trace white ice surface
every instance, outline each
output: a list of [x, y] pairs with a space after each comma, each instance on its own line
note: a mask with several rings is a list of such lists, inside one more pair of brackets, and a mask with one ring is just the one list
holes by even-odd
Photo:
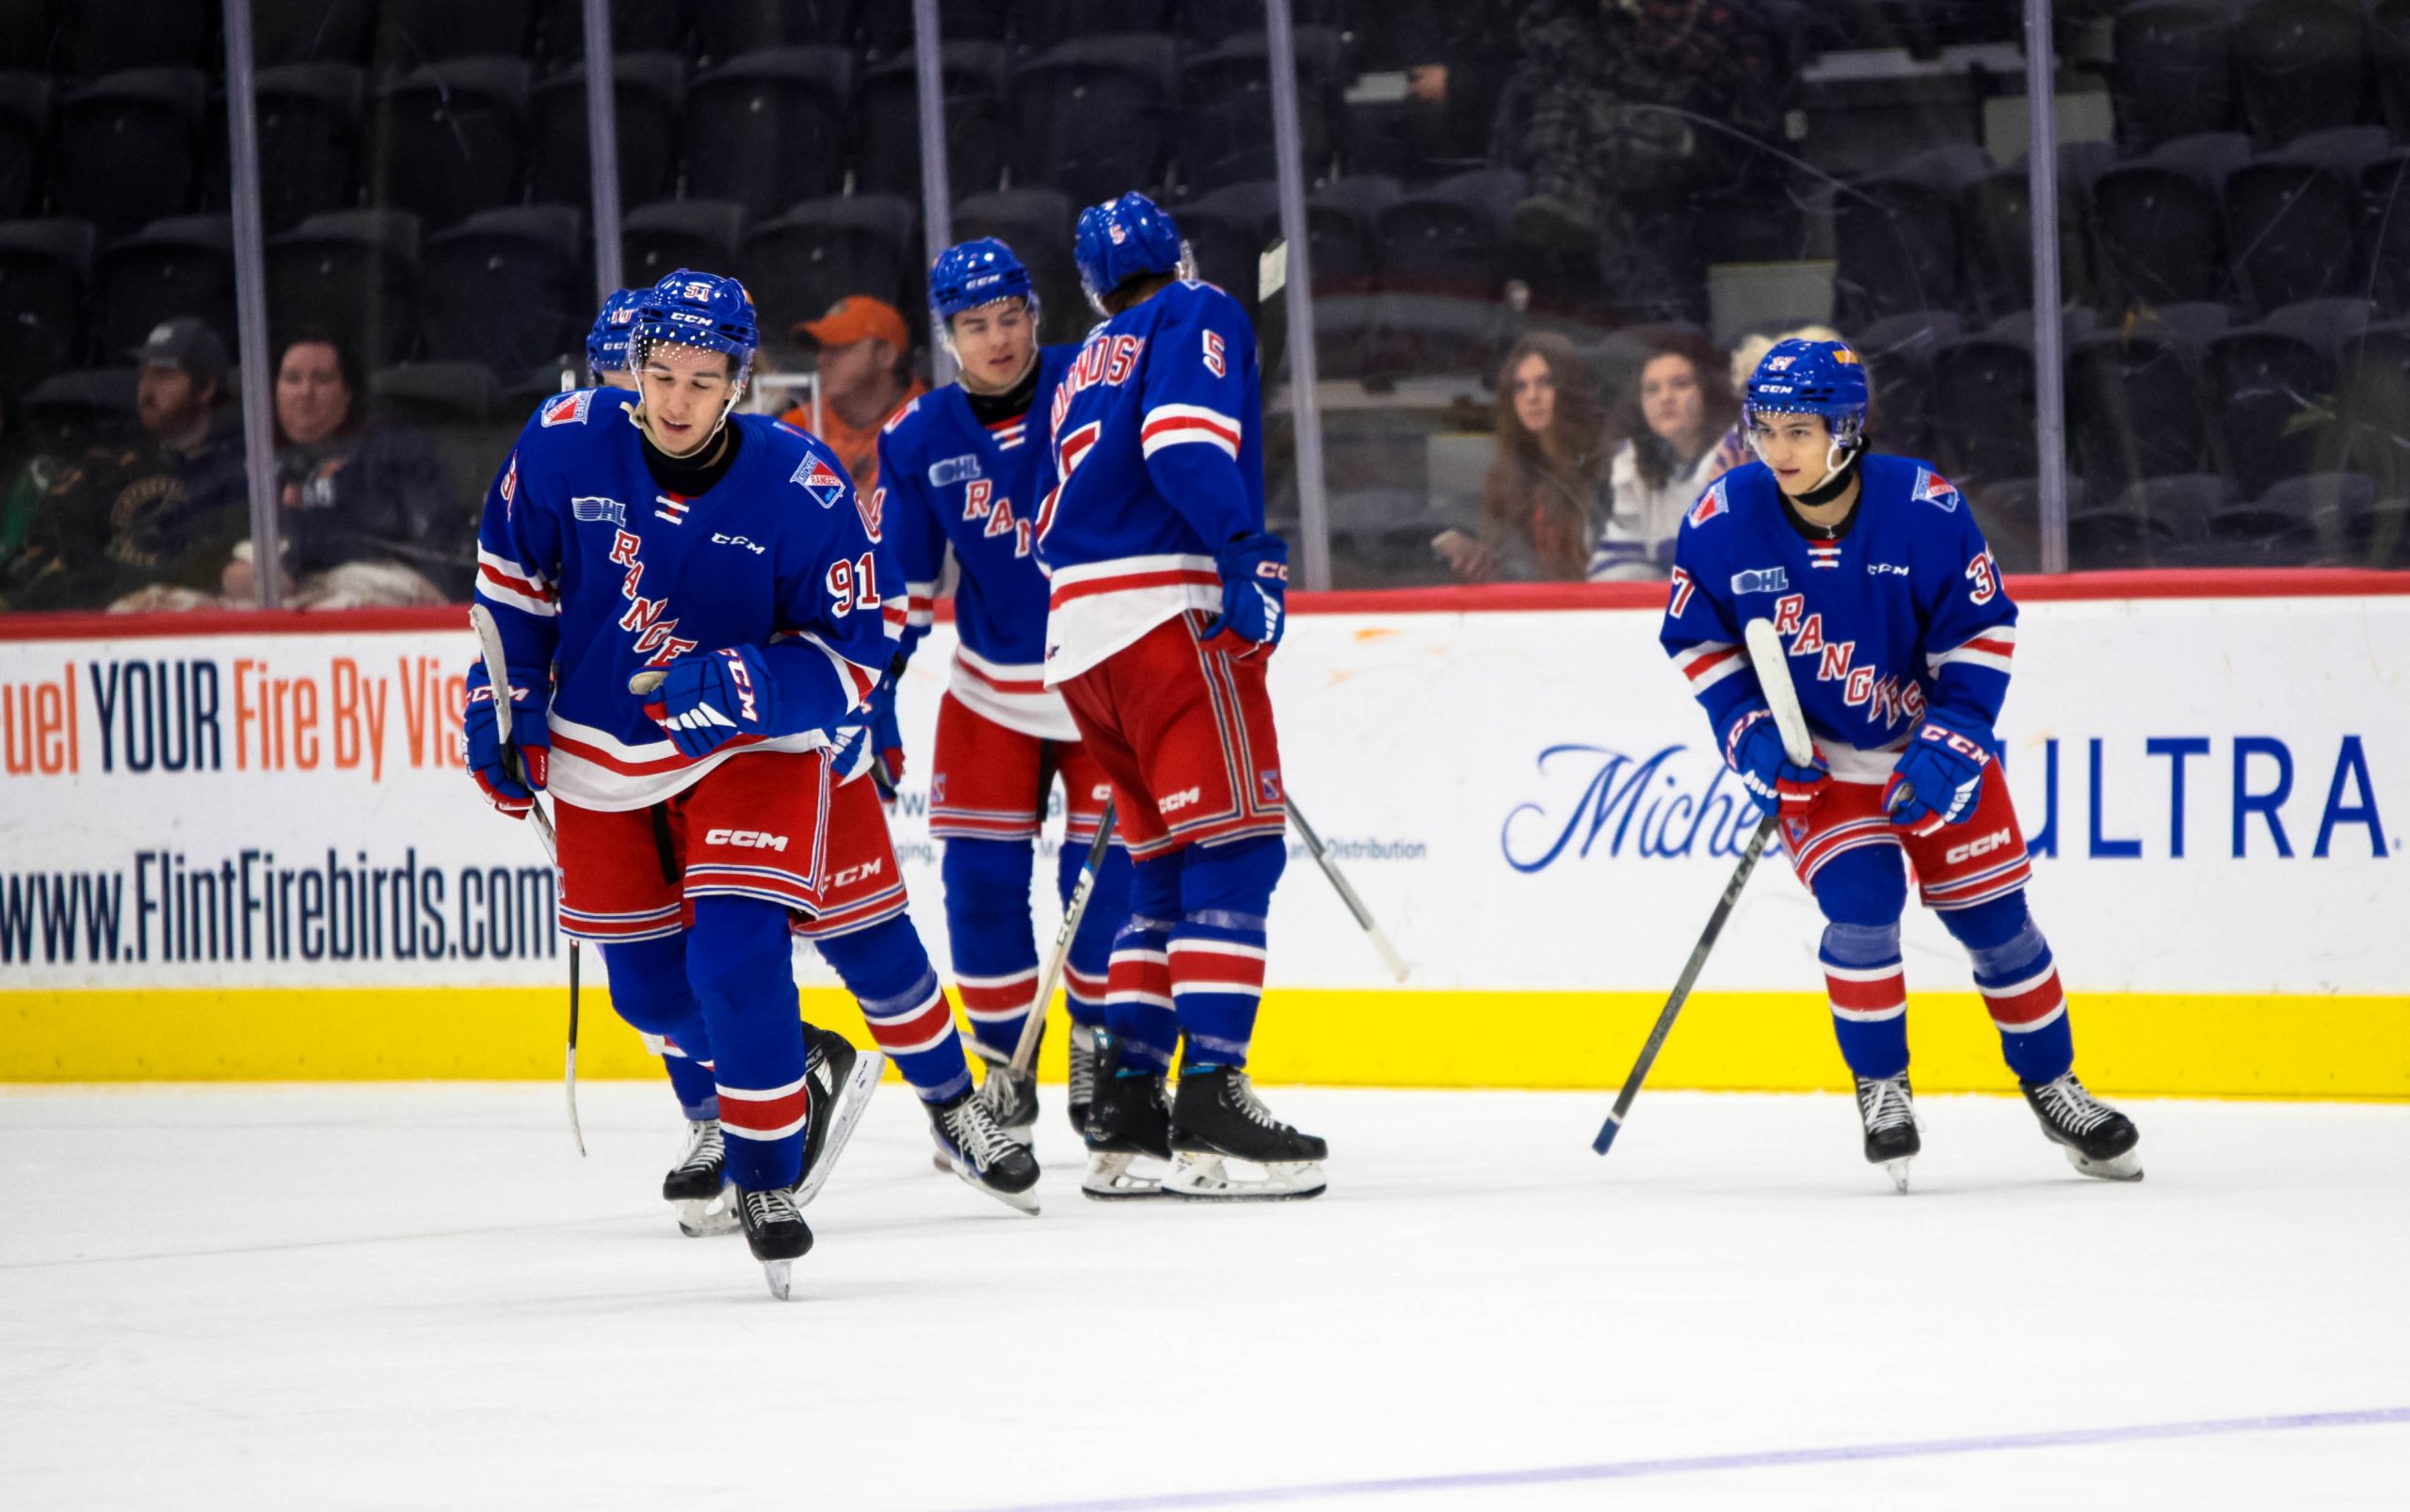
[[[1026, 1219], [928, 1169], [924, 1118], [904, 1088], [886, 1086], [810, 1217], [819, 1238], [785, 1306], [770, 1300], [740, 1238], [682, 1239], [656, 1192], [679, 1130], [666, 1088], [618, 1083], [584, 1088], [588, 1160], [573, 1154], [555, 1086], [426, 1086], [0, 1092], [0, 1507], [987, 1507], [1022, 1504], [1259, 1505], [1278, 1487], [1281, 1504], [1332, 1507], [2405, 1507], [2410, 1488], [2410, 1107], [2139, 1102], [2148, 1180], [2120, 1187], [2078, 1179], [2013, 1100], [1932, 1098], [1911, 1197], [1859, 1161], [1855, 1116], [1841, 1099], [1647, 1094], [1609, 1159], [1586, 1149], [1607, 1097], [1269, 1089], [1275, 1110], [1333, 1141], [1330, 1195], [1312, 1202], [1210, 1210], [1082, 1201], [1073, 1142], [1047, 1089], [1043, 1216]], [[1749, 1456], [2306, 1414], [2377, 1412], [2381, 1421], [1769, 1465]], [[1367, 1490], [1361, 1484], [1586, 1467], [1616, 1473]]]

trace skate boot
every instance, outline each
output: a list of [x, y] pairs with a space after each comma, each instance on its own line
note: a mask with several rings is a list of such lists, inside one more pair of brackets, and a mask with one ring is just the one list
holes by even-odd
[[1068, 1103], [1069, 1115], [1074, 1131], [1084, 1135], [1098, 1083], [1099, 1041], [1101, 1031], [1093, 1026], [1074, 1022], [1069, 1031]]
[[886, 1060], [882, 1053], [859, 1051], [842, 1034], [804, 1024], [807, 1048], [806, 1079], [810, 1094], [801, 1173], [794, 1194], [797, 1207], [808, 1205], [827, 1178], [880, 1080]]
[[977, 1094], [999, 1126], [1019, 1144], [1030, 1145], [1038, 1110], [1036, 1072], [1017, 1074], [1012, 1070], [1010, 1054], [978, 1043], [973, 1037], [969, 1043], [987, 1068]]
[[1082, 1182], [1083, 1195], [1101, 1201], [1160, 1197], [1172, 1157], [1170, 1110], [1164, 1073], [1140, 1070], [1124, 1073], [1119, 1070], [1120, 1047], [1111, 1035], [1100, 1033], [1095, 1089], [1083, 1133], [1091, 1164]]
[[724, 1181], [725, 1149], [721, 1125], [715, 1119], [687, 1122], [687, 1142], [680, 1161], [663, 1180], [662, 1196], [676, 1208], [679, 1229], [688, 1237], [716, 1236], [735, 1231], [740, 1223], [734, 1209], [733, 1189]]
[[1864, 1151], [1867, 1162], [1883, 1166], [1901, 1194], [1908, 1191], [1909, 1160], [1920, 1151], [1920, 1127], [1916, 1117], [1908, 1075], [1904, 1072], [1893, 1078], [1857, 1078], [1856, 1083], [1857, 1102], [1864, 1129]]
[[[1170, 1116], [1170, 1141], [1177, 1162], [1162, 1187], [1166, 1196], [1201, 1200], [1271, 1200], [1306, 1198], [1320, 1195], [1327, 1185], [1320, 1164], [1326, 1156], [1326, 1142], [1277, 1121], [1254, 1094], [1247, 1075], [1236, 1067], [1219, 1066], [1182, 1072]], [[1229, 1168], [1232, 1161], [1261, 1169], [1261, 1175]]]
[[735, 1188], [735, 1203], [752, 1255], [763, 1264], [770, 1293], [780, 1301], [789, 1298], [792, 1263], [808, 1253], [813, 1243], [812, 1235], [803, 1218], [792, 1186], [754, 1191]]
[[927, 1105], [938, 1152], [960, 1180], [1021, 1212], [1034, 1214], [1039, 1210], [1036, 1187], [1040, 1172], [1031, 1150], [1005, 1134], [984, 1102], [968, 1090], [946, 1102]]
[[2139, 1132], [2127, 1115], [2089, 1093], [2071, 1071], [2048, 1084], [2020, 1083], [2025, 1098], [2039, 1120], [2047, 1137], [2063, 1148], [2071, 1165], [2081, 1173], [2104, 1180], [2139, 1181], [2144, 1175], [2137, 1154]]

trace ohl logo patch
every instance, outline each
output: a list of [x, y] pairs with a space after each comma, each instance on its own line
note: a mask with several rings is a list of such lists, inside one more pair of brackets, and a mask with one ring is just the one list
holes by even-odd
[[792, 476], [791, 482], [800, 486], [825, 509], [831, 507], [843, 495], [847, 486], [844, 477], [815, 455], [807, 458]]

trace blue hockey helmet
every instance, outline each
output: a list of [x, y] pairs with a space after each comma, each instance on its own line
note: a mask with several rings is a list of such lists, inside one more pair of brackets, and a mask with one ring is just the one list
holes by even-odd
[[632, 287], [615, 292], [604, 300], [586, 344], [587, 365], [593, 373], [626, 371], [630, 365], [630, 333], [648, 291]]
[[1132, 279], [1149, 275], [1185, 272], [1186, 256], [1182, 239], [1172, 217], [1143, 194], [1132, 190], [1114, 201], [1088, 207], [1080, 214], [1075, 233], [1074, 259], [1086, 295], [1101, 310], [1102, 298]]
[[640, 366], [646, 350], [654, 344], [679, 345], [728, 354], [733, 360], [739, 385], [747, 379], [760, 340], [752, 298], [738, 280], [681, 267], [644, 292], [630, 331], [629, 357], [631, 366]]
[[1862, 434], [1869, 408], [1869, 386], [1865, 368], [1856, 353], [1841, 342], [1791, 338], [1775, 345], [1747, 379], [1742, 410], [1745, 426], [1759, 414], [1797, 413], [1824, 417], [1837, 442], [1849, 445]]
[[929, 306], [941, 326], [955, 315], [984, 305], [1013, 298], [1022, 298], [1036, 320], [1038, 305], [1031, 275], [1005, 242], [988, 236], [963, 242], [945, 249], [931, 265], [929, 279]]

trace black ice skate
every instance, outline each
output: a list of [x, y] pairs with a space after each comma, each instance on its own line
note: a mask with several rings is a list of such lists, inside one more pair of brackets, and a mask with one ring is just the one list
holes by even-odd
[[1000, 1127], [1016, 1141], [1025, 1146], [1032, 1143], [1032, 1133], [1038, 1112], [1036, 1072], [1017, 1074], [1012, 1070], [1010, 1054], [984, 1045], [972, 1038], [968, 1041], [986, 1068], [977, 1095]]
[[736, 1189], [736, 1206], [752, 1255], [763, 1263], [769, 1290], [779, 1301], [789, 1298], [792, 1263], [811, 1251], [813, 1237], [803, 1218], [792, 1186], [755, 1191]]
[[1877, 1079], [1860, 1077], [1856, 1080], [1857, 1103], [1864, 1128], [1864, 1151], [1867, 1162], [1883, 1166], [1901, 1194], [1908, 1190], [1909, 1161], [1920, 1151], [1920, 1131], [1914, 1109], [1908, 1076], [1904, 1072], [1895, 1077]]
[[1036, 1190], [1040, 1168], [1028, 1148], [1007, 1135], [980, 1099], [967, 1091], [945, 1102], [927, 1105], [939, 1154], [962, 1181], [1021, 1212], [1034, 1214], [1039, 1210]]
[[1082, 1133], [1091, 1160], [1081, 1187], [1084, 1195], [1101, 1201], [1159, 1197], [1172, 1159], [1170, 1108], [1164, 1073], [1138, 1071], [1123, 1074], [1119, 1069], [1120, 1046], [1111, 1034], [1099, 1033], [1094, 1094]]
[[664, 1177], [662, 1198], [675, 1206], [680, 1231], [688, 1237], [716, 1236], [733, 1232], [739, 1226], [732, 1189], [726, 1182], [724, 1135], [716, 1118], [687, 1122], [687, 1142], [679, 1163]]
[[2144, 1174], [2136, 1152], [2139, 1132], [2129, 1117], [2088, 1092], [2071, 1071], [2047, 1084], [2020, 1082], [2026, 1100], [2034, 1112], [2048, 1138], [2063, 1148], [2070, 1163], [2080, 1173], [2110, 1181], [2140, 1181]]
[[1098, 1082], [1099, 1031], [1093, 1026], [1074, 1023], [1069, 1030], [1068, 1102], [1070, 1120], [1074, 1131], [1084, 1135]]
[[[1256, 1097], [1244, 1070], [1222, 1065], [1181, 1074], [1170, 1117], [1171, 1144], [1177, 1161], [1163, 1188], [1165, 1195], [1194, 1200], [1264, 1200], [1301, 1199], [1320, 1195], [1327, 1185], [1320, 1164], [1327, 1154], [1326, 1142], [1277, 1121]], [[1231, 1161], [1261, 1169], [1261, 1175], [1229, 1168]]]
[[810, 1093], [801, 1173], [795, 1190], [796, 1206], [808, 1205], [827, 1178], [881, 1078], [886, 1059], [878, 1051], [860, 1052], [839, 1033], [804, 1024], [807, 1046], [806, 1078]]

